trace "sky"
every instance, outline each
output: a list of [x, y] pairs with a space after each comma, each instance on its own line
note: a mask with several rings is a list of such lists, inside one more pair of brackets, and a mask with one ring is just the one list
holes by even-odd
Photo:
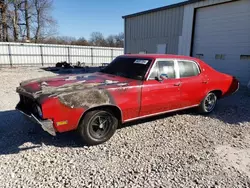
[[168, 5], [180, 2], [185, 0], [54, 0], [53, 9], [52, 15], [57, 22], [57, 28], [59, 36], [69, 36], [78, 38], [83, 37], [89, 39], [91, 32], [101, 32], [105, 37], [111, 34], [119, 34], [120, 32], [124, 32], [124, 21], [122, 18], [122, 16], [150, 9]]

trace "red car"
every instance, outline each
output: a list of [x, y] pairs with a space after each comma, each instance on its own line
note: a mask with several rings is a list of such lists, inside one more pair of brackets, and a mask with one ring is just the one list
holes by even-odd
[[93, 145], [102, 143], [110, 139], [115, 132], [119, 124], [134, 120], [165, 113], [175, 111], [196, 107], [200, 113], [209, 113], [213, 111], [216, 105], [217, 100], [236, 92], [239, 88], [239, 82], [235, 77], [216, 71], [201, 60], [192, 57], [172, 55], [142, 54], [121, 55], [116, 58], [106, 67], [100, 71], [90, 74], [69, 75], [49, 77], [40, 79], [29, 80], [21, 83], [17, 90], [20, 96], [20, 101], [16, 108], [41, 124], [42, 128], [51, 134], [56, 136], [56, 132], [63, 132], [77, 130], [86, 144]]

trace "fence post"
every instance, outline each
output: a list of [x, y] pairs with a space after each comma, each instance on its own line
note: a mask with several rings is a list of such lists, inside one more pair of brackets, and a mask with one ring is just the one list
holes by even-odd
[[111, 62], [113, 59], [113, 53], [114, 49], [111, 49]]
[[9, 43], [8, 45], [9, 59], [10, 65], [12, 68], [12, 62], [13, 64], [12, 58], [11, 47]]
[[70, 47], [68, 47], [68, 63], [70, 63]]
[[91, 61], [92, 67], [94, 63], [93, 54], [93, 48], [91, 48]]
[[43, 51], [42, 46], [40, 46], [41, 60], [42, 66], [44, 66], [44, 62]]

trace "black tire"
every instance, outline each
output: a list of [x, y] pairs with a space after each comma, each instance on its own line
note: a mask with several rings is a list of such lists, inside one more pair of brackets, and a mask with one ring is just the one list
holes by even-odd
[[[83, 118], [78, 127], [78, 131], [81, 137], [85, 144], [90, 145], [96, 145], [101, 144], [105, 142], [111, 138], [114, 134], [118, 126], [118, 119], [114, 116], [112, 112], [105, 110], [95, 110], [87, 112], [87, 113]], [[98, 123], [99, 120], [99, 125]]]
[[[208, 93], [204, 99], [203, 99], [198, 108], [199, 113], [204, 114], [208, 114], [212, 112], [215, 108], [217, 103], [217, 97], [215, 93], [211, 92], [209, 93]], [[207, 101], [211, 101], [212, 100], [211, 104]]]

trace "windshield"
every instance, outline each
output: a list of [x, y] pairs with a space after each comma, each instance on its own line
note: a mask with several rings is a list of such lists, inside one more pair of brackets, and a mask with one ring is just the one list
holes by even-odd
[[143, 80], [144, 77], [152, 61], [152, 59], [139, 58], [123, 57], [118, 57], [112, 61], [109, 65], [99, 72], [110, 74], [128, 78], [133, 79], [139, 80]]

